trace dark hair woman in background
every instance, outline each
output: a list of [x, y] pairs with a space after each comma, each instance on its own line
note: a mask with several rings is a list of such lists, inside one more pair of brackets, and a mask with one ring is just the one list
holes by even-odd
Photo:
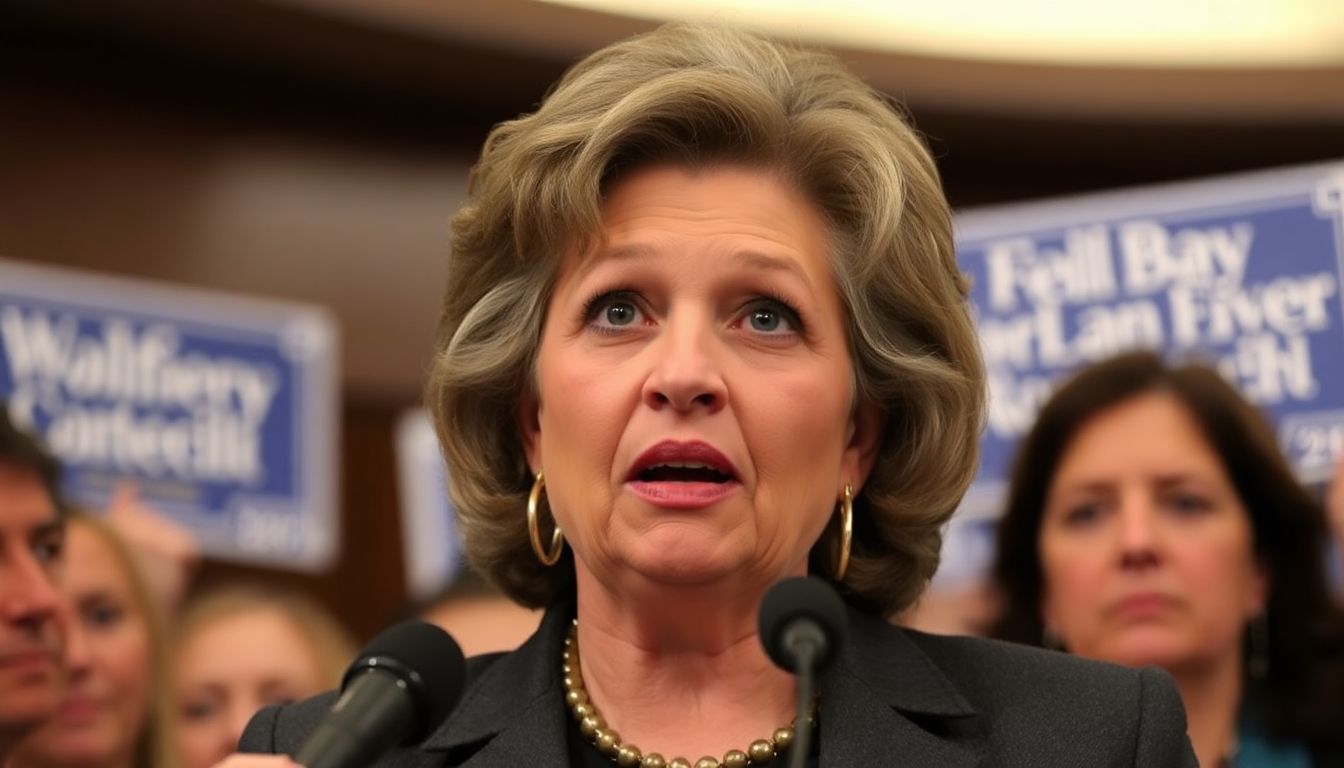
[[1056, 391], [1018, 451], [993, 574], [1003, 592], [1004, 612], [991, 634], [1018, 642], [1059, 647], [1075, 654], [1136, 666], [1159, 665], [1175, 676], [1187, 708], [1190, 736], [1202, 766], [1344, 766], [1344, 617], [1332, 601], [1322, 565], [1329, 545], [1322, 508], [1293, 476], [1264, 417], [1213, 369], [1197, 365], [1169, 367], [1155, 353], [1135, 352], [1090, 366]]

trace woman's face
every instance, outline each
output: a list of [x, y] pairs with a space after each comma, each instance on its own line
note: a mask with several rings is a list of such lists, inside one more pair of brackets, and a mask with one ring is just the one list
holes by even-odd
[[1072, 653], [1134, 666], [1155, 664], [1171, 670], [1196, 669], [1240, 658], [1240, 642], [1246, 621], [1265, 609], [1267, 581], [1255, 558], [1250, 520], [1219, 459], [1187, 409], [1170, 393], [1144, 394], [1100, 412], [1076, 434], [1063, 457], [1049, 490], [1039, 543], [1045, 589], [1043, 619]]
[[880, 418], [868, 408], [856, 410], [843, 310], [832, 278], [825, 222], [817, 206], [767, 172], [729, 166], [693, 171], [673, 166], [656, 166], [633, 173], [612, 188], [602, 208], [606, 239], [596, 252], [567, 259], [548, 306], [537, 366], [538, 399], [524, 404], [520, 416], [530, 465], [545, 472], [547, 499], [577, 557], [578, 565], [609, 585], [633, 577], [664, 584], [701, 585], [728, 578], [762, 584], [806, 571], [806, 555], [827, 522], [846, 482], [858, 489], [870, 466]]
[[68, 670], [67, 686], [56, 714], [19, 747], [19, 762], [52, 765], [104, 765], [128, 758], [133, 752], [145, 726], [149, 710], [152, 669], [150, 620], [120, 559], [102, 535], [77, 521], [68, 527], [63, 589], [76, 613], [72, 632], [82, 633], [85, 652]]
[[245, 725], [258, 710], [270, 704], [285, 703], [319, 693], [327, 687], [314, 652], [291, 619], [274, 607], [225, 614], [207, 621], [185, 638], [177, 653], [174, 679], [179, 746], [184, 768], [208, 768], [234, 752]]

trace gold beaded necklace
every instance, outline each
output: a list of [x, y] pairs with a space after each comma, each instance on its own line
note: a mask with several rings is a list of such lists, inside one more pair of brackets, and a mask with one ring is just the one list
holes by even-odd
[[[621, 740], [619, 733], [609, 727], [587, 695], [580, 667], [577, 632], [577, 620], [575, 620], [565, 640], [562, 669], [566, 703], [578, 724], [580, 732], [601, 752], [623, 768], [746, 768], [749, 764], [756, 765], [770, 762], [774, 757], [788, 749], [793, 740], [795, 723], [777, 728], [770, 738], [754, 740], [745, 751], [733, 749], [725, 753], [721, 760], [710, 756], [702, 757], [693, 764], [688, 759], [679, 756], [668, 761], [658, 752], [645, 754], [636, 746]], [[815, 713], [808, 719], [815, 720]]]

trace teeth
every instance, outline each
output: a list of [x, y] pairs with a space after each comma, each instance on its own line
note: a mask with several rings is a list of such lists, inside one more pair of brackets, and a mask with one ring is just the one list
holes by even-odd
[[665, 462], [653, 465], [649, 468], [657, 468], [662, 467], [669, 468], [702, 469], [716, 471], [714, 467], [703, 463], [695, 462]]

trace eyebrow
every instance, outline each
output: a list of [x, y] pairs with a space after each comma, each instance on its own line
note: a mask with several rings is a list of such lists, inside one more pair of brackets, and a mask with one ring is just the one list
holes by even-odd
[[[733, 252], [729, 256], [750, 267], [770, 272], [780, 272], [793, 275], [803, 283], [810, 291], [814, 289], [812, 282], [796, 260], [775, 256], [759, 251], [747, 249]], [[632, 243], [599, 250], [580, 267], [580, 275], [585, 275], [593, 270], [601, 261], [649, 258], [659, 255], [659, 250], [647, 244]]]
[[[1164, 488], [1183, 485], [1189, 483], [1204, 483], [1207, 479], [1194, 472], [1177, 472], [1160, 474], [1148, 477], [1157, 487]], [[1061, 489], [1064, 492], [1094, 492], [1109, 491], [1118, 485], [1117, 481], [1106, 479], [1088, 479]]]
[[29, 532], [28, 537], [30, 541], [40, 541], [52, 536], [63, 536], [67, 528], [66, 521], [62, 518], [58, 518], [53, 520], [42, 523], [33, 527]]

